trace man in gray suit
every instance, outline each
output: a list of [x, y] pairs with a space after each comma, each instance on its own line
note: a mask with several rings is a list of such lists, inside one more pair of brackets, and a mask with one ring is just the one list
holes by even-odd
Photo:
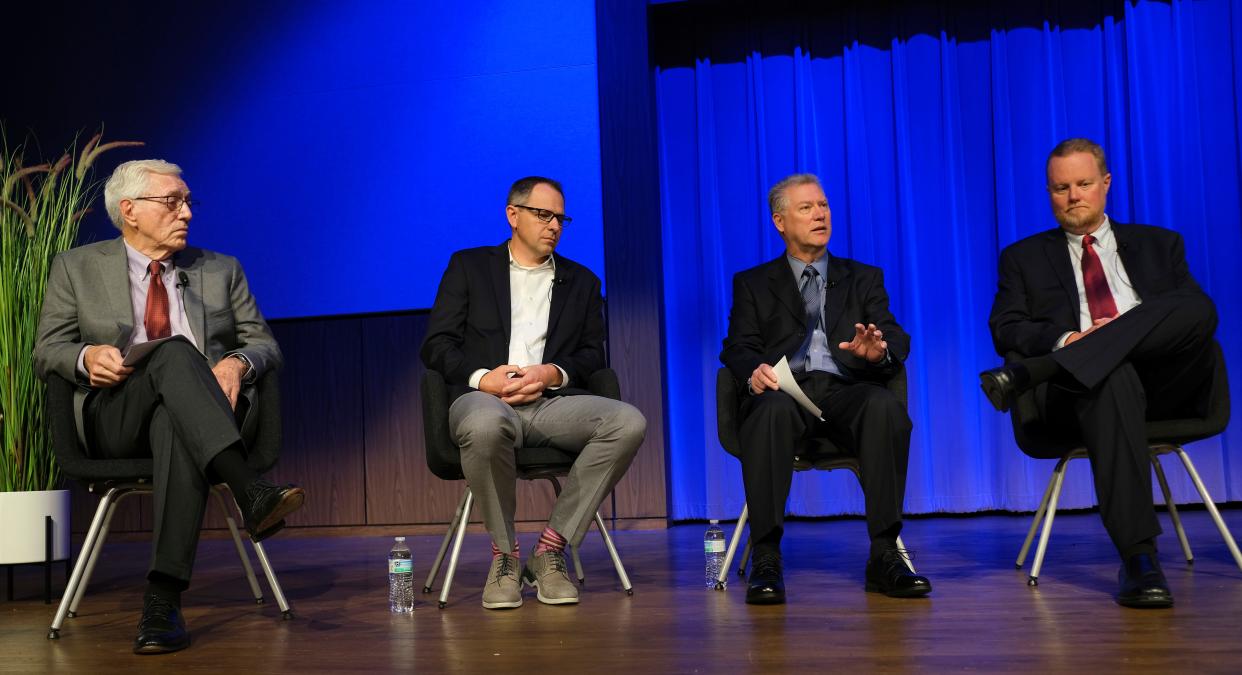
[[[34, 353], [36, 370], [43, 379], [55, 374], [80, 386], [78, 425], [81, 438], [92, 456], [104, 458], [153, 457], [154, 531], [151, 562], [135, 654], [165, 653], [188, 647], [189, 639], [180, 610], [180, 593], [188, 587], [206, 500], [212, 483], [227, 482], [242, 509], [247, 530], [256, 542], [280, 530], [285, 516], [301, 506], [305, 495], [299, 487], [274, 485], [261, 479], [246, 463], [244, 419], [257, 402], [253, 384], [261, 374], [281, 366], [281, 353], [258, 309], [237, 259], [186, 245], [193, 201], [177, 166], [157, 159], [123, 163], [105, 185], [105, 209], [123, 236], [61, 253], [52, 263]], [[161, 340], [141, 360], [136, 345]]]

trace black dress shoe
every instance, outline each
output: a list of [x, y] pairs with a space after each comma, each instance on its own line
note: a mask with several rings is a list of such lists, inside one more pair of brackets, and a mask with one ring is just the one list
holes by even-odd
[[865, 590], [869, 592], [882, 593], [890, 597], [900, 598], [921, 597], [931, 592], [932, 586], [926, 577], [914, 574], [906, 564], [906, 560], [909, 553], [903, 549], [892, 548], [868, 561], [865, 572], [866, 583]]
[[189, 647], [190, 637], [184, 623], [180, 608], [162, 596], [148, 593], [144, 598], [144, 610], [138, 626], [138, 635], [135, 641], [133, 650], [134, 654], [159, 654], [177, 651]]
[[255, 542], [261, 541], [283, 528], [285, 516], [301, 507], [305, 499], [305, 494], [302, 488], [291, 485], [278, 486], [264, 480], [260, 479], [254, 481], [246, 490], [242, 504], [245, 528]]
[[1125, 559], [1119, 571], [1119, 591], [1116, 602], [1126, 607], [1145, 608], [1165, 608], [1173, 606], [1173, 598], [1164, 575], [1155, 556], [1151, 554], [1137, 554]]
[[982, 390], [995, 409], [1001, 412], [1008, 411], [1017, 395], [1019, 387], [1018, 382], [1019, 376], [1015, 369], [1007, 365], [982, 372], [979, 376]]
[[757, 552], [754, 556], [753, 565], [748, 580], [748, 587], [745, 602], [749, 604], [785, 604], [785, 587], [783, 579], [781, 557], [779, 552]]

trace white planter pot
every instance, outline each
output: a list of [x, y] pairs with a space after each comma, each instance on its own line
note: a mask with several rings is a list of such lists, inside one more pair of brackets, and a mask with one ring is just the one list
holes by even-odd
[[43, 562], [45, 558], [45, 516], [51, 516], [53, 521], [52, 536], [54, 561], [68, 559], [70, 548], [70, 494], [68, 490], [0, 492], [0, 564], [18, 564]]

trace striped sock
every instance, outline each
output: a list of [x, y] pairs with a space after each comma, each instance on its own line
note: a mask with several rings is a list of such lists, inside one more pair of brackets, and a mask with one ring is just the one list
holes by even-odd
[[549, 550], [559, 552], [563, 552], [568, 540], [546, 525], [541, 534], [535, 549], [535, 555], [539, 555]]
[[[513, 552], [512, 553], [515, 557], [520, 557], [520, 548], [518, 542], [515, 537]], [[493, 557], [501, 555], [500, 551], [493, 541], [491, 548]]]

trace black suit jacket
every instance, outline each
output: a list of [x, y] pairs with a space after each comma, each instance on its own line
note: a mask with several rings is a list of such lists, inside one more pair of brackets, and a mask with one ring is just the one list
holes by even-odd
[[[828, 331], [828, 344], [834, 358], [851, 377], [883, 383], [900, 369], [910, 350], [910, 338], [899, 325], [889, 309], [889, 299], [883, 284], [883, 273], [879, 268], [829, 254], [826, 304], [822, 315]], [[745, 382], [760, 363], [775, 364], [782, 356], [792, 358], [805, 339], [808, 320], [801, 294], [784, 253], [774, 260], [735, 274], [733, 282], [733, 302], [729, 320], [729, 331], [719, 358], [740, 382]], [[874, 324], [882, 331], [892, 359], [875, 365], [839, 349], [837, 344], [853, 339], [855, 323]]]
[[[1080, 302], [1064, 232], [1057, 228], [1034, 235], [1010, 245], [1002, 251], [999, 265], [998, 286], [989, 321], [995, 349], [1002, 356], [1014, 351], [1027, 357], [1049, 354], [1063, 333], [1079, 330]], [[1172, 291], [1202, 291], [1191, 275], [1185, 258], [1183, 241], [1179, 233], [1159, 227], [1111, 222], [1122, 263], [1140, 299], [1147, 300]]]
[[[428, 332], [421, 349], [421, 358], [426, 366], [443, 374], [453, 400], [470, 390], [468, 377], [478, 369], [491, 369], [507, 363], [511, 321], [508, 246], [504, 243], [498, 246], [467, 249], [454, 253], [440, 283], [430, 319]], [[590, 375], [605, 366], [603, 304], [599, 278], [587, 268], [555, 253], [555, 271], [543, 361], [559, 366], [567, 373], [569, 386], [543, 392], [547, 396], [586, 393], [584, 387]]]

